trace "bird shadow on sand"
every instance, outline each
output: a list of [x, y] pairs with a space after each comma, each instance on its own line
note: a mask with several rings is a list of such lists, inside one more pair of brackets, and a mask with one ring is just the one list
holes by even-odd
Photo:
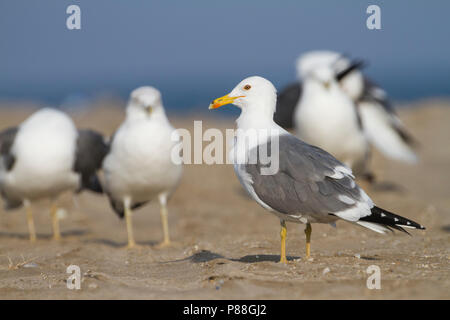
[[[231, 261], [246, 263], [268, 262], [279, 262], [280, 260], [280, 256], [278, 255], [271, 255], [263, 254], [261, 255], [247, 255], [242, 257], [238, 259], [228, 259]], [[286, 257], [288, 261], [292, 261], [300, 259], [300, 257], [296, 256], [288, 256]]]
[[355, 255], [343, 254], [337, 254], [339, 255], [335, 255], [335, 257], [347, 258], [358, 259], [370, 261], [378, 261], [382, 259], [377, 257], [371, 256], [362, 256], [356, 257]]
[[[93, 243], [100, 244], [116, 248], [123, 248], [127, 247], [127, 242], [125, 241], [123, 242], [115, 241], [108, 239], [92, 239], [84, 241], [87, 243]], [[156, 241], [147, 241], [145, 242], [136, 242], [137, 245], [146, 247], [148, 246], [149, 248], [155, 246], [159, 243]]]
[[[28, 240], [29, 238], [29, 234], [27, 233], [5, 232], [0, 232], [0, 238], [19, 239], [24, 240]], [[69, 230], [62, 232], [61, 233], [61, 238], [64, 239], [65, 237], [78, 236], [82, 236], [88, 233], [88, 231], [87, 230], [79, 229], [75, 229], [73, 230]], [[37, 233], [36, 235], [37, 239], [43, 239], [48, 240], [53, 238], [53, 234], [41, 234]]]
[[[220, 254], [212, 252], [208, 250], [203, 250], [188, 257], [182, 259], [163, 262], [161, 263], [170, 263], [175, 262], [190, 261], [194, 263], [200, 263], [209, 262], [215, 260], [222, 259], [234, 262], [247, 263], [272, 262], [280, 262], [280, 255], [257, 254], [259, 255], [248, 255], [238, 258], [228, 258]], [[358, 259], [370, 261], [376, 261], [381, 260], [380, 258], [367, 256], [360, 256]], [[287, 256], [287, 261], [292, 261], [302, 259], [298, 256]], [[356, 259], [355, 256], [345, 255], [341, 255], [341, 257], [351, 257]]]
[[[240, 258], [228, 258], [222, 255], [212, 252], [208, 250], [203, 250], [196, 253], [186, 258], [172, 261], [168, 261], [164, 263], [174, 262], [189, 261], [196, 263], [202, 263], [211, 261], [219, 259], [223, 259], [235, 262], [247, 263], [270, 262], [280, 262], [280, 255], [269, 255], [265, 254], [257, 255], [247, 255]], [[287, 256], [287, 260], [290, 261], [300, 259], [300, 257], [292, 256]]]
[[377, 261], [381, 260], [380, 258], [372, 257], [365, 256], [361, 256], [360, 259], [370, 261]]
[[450, 225], [444, 225], [446, 226], [443, 226], [442, 225], [441, 230], [445, 232], [450, 233]]

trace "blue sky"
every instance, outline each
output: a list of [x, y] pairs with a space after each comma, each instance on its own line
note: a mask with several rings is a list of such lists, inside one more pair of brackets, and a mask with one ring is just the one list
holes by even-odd
[[[112, 93], [126, 97], [133, 88], [142, 85], [153, 85], [161, 89], [166, 106], [176, 109], [189, 108], [206, 104], [214, 97], [225, 93], [246, 76], [259, 75], [269, 78], [279, 88], [295, 79], [294, 60], [300, 53], [315, 49], [330, 49], [340, 51], [368, 61], [367, 73], [386, 88], [393, 99], [404, 100], [450, 95], [450, 51], [448, 14], [450, 10], [450, 1], [409, 1], [405, 0], [385, 1], [316, 1], [235, 1], [193, 0], [187, 1], [101, 0], [41, 0], [37, 1], [1, 0], [0, 8], [0, 99], [32, 99], [57, 105], [73, 95], [91, 97], [105, 93]], [[378, 4], [381, 8], [382, 30], [371, 31], [366, 28], [366, 7], [371, 4]], [[72, 4], [80, 5], [82, 29], [73, 31], [66, 29], [66, 8]]]

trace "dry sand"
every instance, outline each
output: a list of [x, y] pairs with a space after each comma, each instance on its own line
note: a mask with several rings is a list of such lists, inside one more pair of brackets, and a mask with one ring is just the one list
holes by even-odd
[[[139, 210], [134, 216], [135, 237], [142, 247], [136, 250], [126, 250], [126, 224], [112, 212], [106, 198], [86, 192], [74, 198], [66, 194], [59, 201], [69, 214], [61, 222], [63, 240], [57, 244], [51, 238], [51, 224], [46, 200], [33, 206], [39, 240], [33, 245], [28, 242], [26, 219], [23, 210], [5, 212], [0, 209], [0, 299], [298, 299], [384, 299], [446, 299], [450, 298], [449, 246], [450, 230], [450, 107], [448, 103], [429, 100], [401, 113], [401, 117], [420, 142], [420, 163], [414, 167], [390, 161], [375, 153], [372, 165], [381, 183], [366, 190], [378, 205], [417, 221], [427, 227], [426, 231], [412, 231], [412, 237], [403, 234], [381, 235], [345, 222], [338, 222], [337, 229], [327, 225], [313, 225], [312, 246], [313, 261], [305, 261], [303, 225], [288, 223], [287, 251], [291, 261], [288, 265], [279, 264], [279, 223], [276, 217], [268, 213], [245, 195], [230, 165], [188, 165], [181, 184], [168, 205], [171, 236], [175, 243], [171, 248], [159, 249], [155, 246], [162, 237], [158, 204], [154, 203]], [[111, 103], [91, 110], [72, 114], [79, 127], [93, 127], [110, 135], [123, 118], [123, 111]], [[234, 128], [233, 120], [199, 116], [175, 117], [171, 120], [175, 126], [191, 128], [193, 119], [203, 119], [205, 127]], [[0, 109], [0, 129], [16, 124], [32, 112], [12, 106]], [[79, 265], [82, 275], [81, 290], [67, 290], [66, 285], [66, 267], [72, 264]], [[381, 268], [381, 290], [370, 290], [366, 288], [367, 268], [372, 264]]]

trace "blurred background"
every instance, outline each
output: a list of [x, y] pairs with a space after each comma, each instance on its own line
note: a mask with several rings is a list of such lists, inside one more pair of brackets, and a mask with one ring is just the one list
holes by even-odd
[[[110, 138], [123, 120], [126, 100], [133, 88], [150, 84], [161, 90], [164, 104], [174, 127], [193, 131], [194, 120], [202, 119], [203, 130], [233, 128], [238, 108], [222, 108], [216, 112], [208, 112], [209, 101], [227, 93], [246, 76], [259, 75], [270, 79], [279, 90], [296, 79], [295, 60], [302, 53], [312, 50], [335, 50], [369, 62], [365, 73], [388, 92], [398, 110], [399, 117], [418, 143], [419, 164], [412, 165], [390, 160], [374, 149], [371, 164], [379, 186], [363, 186], [377, 205], [424, 224], [428, 230], [413, 233], [413, 237], [398, 235], [384, 237], [346, 223], [338, 223], [338, 229], [319, 224], [313, 227], [314, 264], [304, 260], [304, 227], [289, 224], [287, 251], [296, 262], [286, 267], [274, 262], [279, 260], [279, 222], [245, 194], [230, 165], [186, 165], [182, 180], [169, 204], [169, 225], [175, 246], [159, 250], [153, 246], [162, 237], [158, 203], [154, 202], [133, 217], [136, 237], [143, 248], [133, 253], [122, 250], [127, 238], [125, 223], [114, 215], [106, 197], [86, 192], [73, 198], [70, 192], [58, 199], [67, 212], [61, 217], [62, 244], [51, 241], [52, 228], [48, 214], [49, 202], [33, 204], [39, 241], [36, 246], [29, 246], [25, 210], [6, 212], [0, 199], [0, 299], [109, 299], [139, 298], [172, 299], [347, 299], [450, 299], [449, 249], [450, 237], [450, 53], [449, 28], [450, 0], [398, 0], [315, 0], [255, 1], [217, 0], [0, 0], [0, 131], [23, 122], [36, 108], [45, 106], [62, 107], [80, 128], [92, 128]], [[83, 290], [66, 290], [66, 271], [68, 264], [80, 265], [83, 275]], [[370, 290], [366, 288], [367, 267], [374, 264], [382, 268], [382, 290]], [[366, 8], [374, 3], [381, 7], [381, 30], [368, 30]], [[81, 8], [81, 30], [68, 30], [66, 8], [75, 4]]]
[[[336, 50], [367, 61], [366, 73], [385, 88], [393, 100], [405, 102], [432, 97], [448, 97], [450, 93], [450, 50], [448, 18], [450, 2], [442, 1], [321, 1], [225, 1], [193, 0], [189, 1], [47, 0], [34, 1], [16, 0], [1, 0], [0, 8], [0, 105], [4, 102], [31, 101], [36, 104], [77, 108], [88, 107], [96, 100], [107, 97], [126, 99], [131, 90], [142, 85], [154, 85], [162, 91], [165, 105], [169, 112], [205, 110], [212, 98], [226, 93], [243, 78], [250, 75], [259, 75], [269, 78], [279, 89], [295, 79], [294, 59], [302, 52], [319, 49]], [[381, 6], [381, 30], [366, 29], [367, 8], [371, 3]], [[81, 7], [81, 30], [66, 29], [67, 7], [73, 3]]]

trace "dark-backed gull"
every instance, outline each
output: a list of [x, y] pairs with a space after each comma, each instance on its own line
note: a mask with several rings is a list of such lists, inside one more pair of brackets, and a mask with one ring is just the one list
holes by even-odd
[[79, 191], [86, 189], [101, 193], [102, 189], [96, 174], [107, 151], [107, 146], [104, 141], [102, 135], [91, 130], [78, 130], [69, 116], [59, 110], [44, 108], [33, 114], [17, 127], [9, 128], [0, 133], [0, 191], [4, 202], [4, 206], [6, 210], [18, 208], [24, 205], [26, 209], [30, 241], [36, 241], [36, 235], [31, 205], [33, 201], [49, 197], [52, 201], [51, 214], [54, 239], [60, 239], [60, 235], [56, 201], [59, 194], [68, 190]]
[[[304, 83], [296, 82], [286, 87], [278, 96], [277, 109], [274, 118], [277, 123], [286, 129], [296, 127], [299, 137], [308, 142], [319, 145], [347, 164], [353, 166], [354, 171], [358, 174], [362, 171], [369, 176], [367, 166], [368, 156], [362, 157], [363, 152], [362, 148], [358, 148], [359, 160], [355, 153], [352, 163], [348, 162], [344, 154], [333, 152], [335, 148], [329, 148], [330, 144], [337, 146], [337, 139], [327, 139], [327, 145], [321, 143], [324, 133], [328, 132], [331, 137], [336, 137], [335, 133], [343, 134], [342, 125], [338, 125], [333, 113], [340, 109], [343, 104], [341, 99], [334, 99], [330, 91], [319, 87], [314, 90], [310, 87], [305, 93], [305, 85], [308, 80], [315, 80], [317, 85], [324, 84], [323, 78], [320, 82], [320, 69], [330, 69], [335, 75], [335, 82], [353, 102], [356, 109], [357, 118], [369, 143], [373, 145], [389, 158], [414, 164], [418, 160], [413, 148], [417, 143], [408, 132], [395, 112], [384, 91], [362, 74], [359, 68], [363, 65], [360, 61], [352, 62], [346, 57], [336, 52], [328, 51], [313, 51], [300, 56], [297, 62], [297, 76], [302, 79]], [[335, 130], [334, 125], [327, 128], [324, 121], [308, 121], [313, 115], [325, 119], [334, 117], [333, 122], [340, 130]], [[302, 134], [306, 131], [312, 132], [317, 124], [323, 125], [316, 128], [319, 132], [314, 140], [310, 140]], [[307, 106], [305, 101], [302, 105], [311, 110], [299, 111], [303, 97], [309, 102]], [[307, 117], [300, 114], [306, 113]], [[318, 104], [321, 108], [315, 108]]]

